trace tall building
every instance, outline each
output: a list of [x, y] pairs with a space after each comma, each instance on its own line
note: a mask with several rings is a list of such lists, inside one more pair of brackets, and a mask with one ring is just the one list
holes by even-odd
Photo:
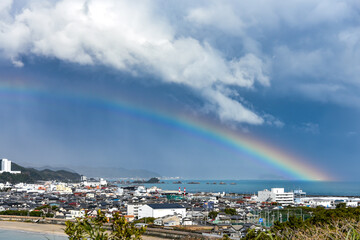
[[12, 171], [11, 168], [11, 161], [7, 159], [1, 159], [1, 169], [0, 173], [9, 172], [7, 173], [15, 174], [19, 174], [22, 172], [20, 171]]
[[286, 192], [285, 193], [284, 188], [271, 188], [271, 192], [267, 189], [266, 189], [262, 191], [258, 191], [258, 201], [261, 202], [276, 202], [282, 204], [288, 205], [289, 204], [293, 204], [294, 202], [294, 193], [292, 192]]
[[145, 204], [137, 203], [131, 203], [127, 205], [127, 215], [132, 215], [136, 218], [140, 217], [139, 216], [139, 211], [138, 213], [139, 208], [143, 206]]
[[11, 161], [10, 161], [7, 159], [2, 159], [2, 165], [1, 163], [2, 167], [2, 171], [5, 172], [10, 172], [11, 170]]

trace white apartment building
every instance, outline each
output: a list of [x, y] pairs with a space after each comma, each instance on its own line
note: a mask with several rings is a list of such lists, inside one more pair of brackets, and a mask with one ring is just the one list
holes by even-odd
[[258, 191], [258, 197], [257, 201], [260, 202], [277, 202], [277, 203], [286, 205], [295, 203], [294, 202], [294, 193], [292, 192], [286, 192], [285, 193], [284, 188], [271, 188], [271, 190], [266, 189], [262, 191]]
[[20, 171], [12, 171], [11, 168], [11, 161], [7, 159], [1, 159], [1, 169], [0, 173], [8, 172], [12, 174], [19, 174], [22, 172]]
[[80, 217], [80, 218], [84, 216], [85, 216], [85, 210], [71, 210], [65, 215], [65, 219], [74, 219]]
[[128, 204], [127, 207], [127, 215], [132, 215], [136, 218], [140, 217], [139, 216], [139, 208], [143, 206], [145, 204], [134, 203], [130, 203], [132, 204]]
[[183, 219], [186, 215], [186, 208], [183, 206], [179, 204], [148, 204], [141, 206], [138, 210], [138, 215], [139, 219], [146, 217], [151, 217], [158, 218], [170, 215], [181, 215]]
[[[106, 186], [107, 185], [107, 181], [105, 179], [101, 178], [100, 177], [99, 181], [93, 181], [83, 180], [82, 183], [83, 186], [94, 187]], [[81, 179], [87, 179], [85, 178], [87, 177], [83, 178]]]

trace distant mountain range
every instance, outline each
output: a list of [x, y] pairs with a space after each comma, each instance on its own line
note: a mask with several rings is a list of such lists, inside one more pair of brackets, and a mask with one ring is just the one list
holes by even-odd
[[87, 176], [88, 177], [94, 177], [115, 178], [144, 178], [161, 177], [161, 175], [155, 172], [150, 171], [141, 169], [130, 169], [110, 167], [82, 167], [78, 166], [80, 167], [74, 167], [75, 170], [83, 175]]
[[0, 174], [0, 182], [5, 182], [18, 183], [20, 182], [33, 183], [40, 180], [55, 180], [60, 181], [71, 182], [80, 181], [81, 176], [73, 171], [61, 170], [52, 170], [48, 169], [38, 170], [34, 168], [26, 168], [12, 162], [11, 167], [13, 171], [21, 171], [21, 174], [17, 174], [5, 173]]
[[37, 167], [30, 167], [28, 168], [33, 168], [40, 171], [43, 170], [47, 169], [55, 171], [61, 170], [65, 170], [66, 171], [75, 173], [76, 172], [72, 169], [64, 167], [54, 167], [46, 165], [47, 166]]

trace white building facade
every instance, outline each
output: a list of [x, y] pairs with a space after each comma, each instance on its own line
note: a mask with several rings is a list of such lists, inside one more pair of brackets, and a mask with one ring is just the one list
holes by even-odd
[[284, 188], [271, 188], [271, 190], [266, 189], [262, 191], [258, 191], [258, 197], [257, 201], [260, 202], [276, 202], [280, 204], [288, 205], [290, 204], [294, 204], [294, 193], [292, 192], [286, 192], [285, 193]]
[[186, 215], [186, 208], [183, 206], [179, 204], [147, 204], [140, 207], [139, 207], [138, 211], [138, 215], [139, 219], [146, 217], [149, 217], [158, 218], [170, 215], [180, 215], [183, 219]]
[[127, 207], [127, 215], [132, 215], [136, 218], [139, 218], [139, 208], [143, 206], [145, 204], [132, 203], [130, 204], [128, 204]]
[[1, 169], [0, 173], [9, 172], [7, 173], [15, 174], [19, 174], [22, 172], [20, 171], [12, 171], [11, 168], [11, 161], [7, 159], [1, 159]]

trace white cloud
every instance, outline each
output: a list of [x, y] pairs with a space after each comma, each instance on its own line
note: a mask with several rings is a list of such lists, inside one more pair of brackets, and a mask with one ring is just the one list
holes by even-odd
[[313, 100], [326, 103], [330, 102], [345, 106], [352, 107], [360, 107], [360, 98], [357, 93], [360, 92], [358, 88], [354, 86], [350, 87], [346, 85], [340, 84], [336, 84], [329, 82], [331, 83], [308, 83], [300, 84], [296, 85], [297, 90], [305, 96]]
[[63, 0], [57, 2], [31, 1], [11, 18], [1, 18], [0, 25], [0, 47], [7, 58], [11, 59], [15, 66], [22, 66], [21, 56], [31, 54], [59, 59], [80, 64], [102, 64], [129, 72], [144, 71], [157, 75], [165, 82], [172, 82], [188, 86], [199, 92], [218, 114], [221, 119], [260, 125], [263, 121], [261, 117], [230, 97], [225, 91], [218, 91], [216, 86], [222, 86], [222, 90], [234, 86], [252, 88], [256, 82], [267, 87], [270, 83], [267, 73], [267, 64], [260, 58], [252, 53], [248, 53], [233, 59], [226, 59], [220, 52], [205, 41], [198, 40], [194, 37], [178, 35], [175, 27], [171, 26], [165, 16], [158, 14], [149, 2], [104, 0], [105, 1]]
[[[239, 44], [241, 50], [255, 53], [263, 59], [270, 59], [272, 86], [281, 93], [294, 92], [304, 94], [314, 100], [327, 101], [338, 104], [359, 106], [357, 99], [359, 94], [360, 82], [360, 31], [358, 26], [360, 5], [359, 1], [353, 0], [340, 1], [336, 0], [297, 0], [293, 1], [271, 0], [238, 1], [234, 0], [217, 1], [206, 0], [187, 10], [185, 19], [196, 27], [198, 32], [211, 31], [214, 36], [213, 42], [218, 42], [219, 38], [226, 36], [230, 39], [237, 39], [233, 47], [228, 49], [239, 49]], [[311, 86], [313, 83], [316, 89], [304, 91], [304, 85]], [[308, 92], [329, 92], [316, 97]], [[345, 89], [341, 91], [330, 90], [334, 86], [340, 86]], [[211, 38], [210, 34], [205, 37]], [[330, 96], [331, 92], [336, 95]]]
[[265, 121], [263, 119], [251, 111], [247, 109], [240, 103], [228, 97], [219, 91], [211, 90], [207, 89], [204, 93], [208, 98], [219, 115], [221, 120], [228, 121], [246, 122], [250, 122], [253, 124], [261, 124]]
[[270, 114], [264, 114], [263, 118], [264, 118], [266, 124], [270, 126], [274, 126], [278, 128], [283, 128], [284, 126], [286, 124], [272, 115]]
[[205, 7], [199, 7], [190, 9], [186, 17], [187, 20], [195, 23], [199, 25], [210, 25], [227, 32], [231, 32], [235, 34], [241, 34], [241, 30], [245, 27], [244, 23], [234, 11], [234, 7], [230, 5], [223, 2], [216, 1]]
[[303, 123], [301, 127], [299, 128], [302, 130], [308, 133], [315, 134], [319, 134], [320, 130], [319, 129], [319, 125], [315, 123], [307, 122], [309, 123]]
[[183, 1], [180, 5], [165, 1], [118, 1], [112, 0], [96, 1], [92, 0], [26, 1], [25, 5], [15, 11], [11, 1], [7, 0], [0, 3], [0, 48], [5, 56], [17, 66], [22, 66], [21, 56], [31, 54], [59, 59], [80, 64], [100, 64], [113, 67], [122, 71], [151, 73], [166, 83], [173, 83], [186, 85], [203, 97], [209, 108], [216, 112], [220, 119], [255, 124], [267, 123], [266, 114], [259, 115], [243, 101], [237, 101], [232, 97], [233, 89], [245, 88], [254, 90], [257, 85], [270, 86], [270, 77], [272, 94], [300, 94], [313, 100], [348, 105], [360, 106], [359, 90], [360, 86], [360, 31], [358, 26], [360, 5], [358, 1], [352, 0], [296, 0], [292, 1], [274, 0], [264, 0], [244, 1], [226, 0], [221, 2], [213, 0]]
[[24, 65], [24, 63], [23, 62], [18, 60], [12, 59], [12, 62], [14, 66], [19, 67], [23, 67]]

